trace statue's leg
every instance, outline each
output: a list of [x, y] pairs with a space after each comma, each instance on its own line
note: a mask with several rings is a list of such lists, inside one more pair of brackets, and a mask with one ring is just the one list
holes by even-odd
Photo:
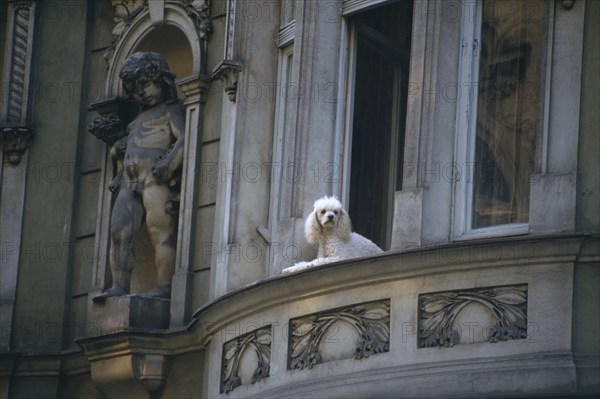
[[162, 184], [149, 184], [144, 188], [143, 198], [144, 206], [146, 210], [146, 225], [150, 239], [155, 251], [155, 260], [157, 272], [157, 282], [155, 287], [143, 295], [147, 296], [162, 298], [170, 298], [172, 276], [173, 276], [175, 268], [176, 248], [177, 224], [177, 216], [167, 213], [165, 208], [170, 192], [168, 188]]
[[135, 263], [133, 244], [135, 235], [143, 223], [144, 217], [144, 210], [140, 196], [135, 195], [128, 187], [122, 186], [113, 207], [111, 219], [111, 238], [110, 261], [113, 283], [113, 287], [94, 297], [94, 302], [102, 302], [109, 297], [125, 295], [129, 293], [131, 276]]

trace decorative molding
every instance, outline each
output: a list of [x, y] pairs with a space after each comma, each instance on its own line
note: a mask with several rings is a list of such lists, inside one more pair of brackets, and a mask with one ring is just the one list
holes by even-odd
[[487, 330], [488, 335], [484, 338], [489, 342], [504, 341], [527, 338], [527, 302], [528, 284], [500, 287], [489, 287], [466, 290], [452, 291], [419, 295], [419, 348], [434, 347], [451, 347], [461, 342], [455, 323], [456, 318], [467, 305], [474, 304], [482, 305], [489, 309], [494, 318], [495, 324]]
[[210, 85], [212, 78], [205, 75], [201, 75], [196, 77], [191, 77], [176, 81], [176, 84], [182, 91], [185, 97], [186, 97], [185, 102], [193, 102], [198, 101], [203, 104], [207, 102], [207, 96]]
[[234, 39], [235, 31], [236, 9], [236, 4], [237, 0], [227, 0], [226, 30], [225, 37], [225, 59], [233, 59], [234, 55], [233, 56]]
[[235, 61], [229, 60], [223, 60], [216, 66], [213, 72], [213, 79], [218, 79], [222, 81], [224, 90], [227, 94], [230, 101], [236, 102], [237, 88], [238, 78], [238, 74], [242, 69], [241, 64]]
[[367, 358], [372, 355], [389, 351], [390, 339], [390, 299], [354, 305], [347, 307], [329, 310], [315, 314], [292, 319], [289, 324], [290, 338], [288, 350], [288, 370], [310, 368], [322, 361], [319, 348], [329, 329], [337, 322], [347, 322], [357, 331], [360, 340], [354, 352], [354, 359]]
[[28, 125], [29, 96], [30, 91], [29, 87], [35, 20], [35, 1], [9, 1], [8, 5], [7, 26], [7, 44], [6, 48], [3, 80], [6, 84], [6, 88], [3, 92], [4, 107], [2, 111], [2, 118], [0, 122], [0, 147], [11, 164], [18, 164], [33, 138], [33, 129]]
[[28, 103], [29, 81], [30, 74], [35, 11], [35, 3], [32, 1], [16, 1], [9, 2], [8, 23], [8, 44], [5, 70], [7, 74], [4, 82], [8, 82], [5, 100], [5, 109], [3, 119], [7, 122], [25, 122], [27, 119]]
[[250, 382], [253, 384], [265, 378], [269, 377], [270, 371], [271, 346], [272, 338], [272, 329], [270, 324], [268, 326], [258, 329], [227, 342], [223, 345], [222, 360], [222, 368], [220, 386], [220, 392], [228, 393], [243, 384], [238, 374], [242, 357], [248, 348], [252, 348], [255, 352], [257, 359], [257, 365]]
[[347, 16], [371, 8], [380, 4], [388, 2], [390, 0], [342, 0], [341, 9], [342, 15]]
[[23, 154], [27, 149], [34, 135], [34, 130], [23, 124], [0, 124], [0, 146], [3, 150], [5, 155], [10, 163], [15, 165], [19, 163]]
[[[121, 63], [136, 50], [147, 34], [157, 28], [150, 16], [150, 10], [147, 4], [135, 2], [128, 8], [123, 8], [117, 0], [113, 0], [118, 6], [115, 11], [119, 17], [115, 17], [116, 25], [113, 30], [113, 42], [104, 55], [108, 70], [106, 85], [105, 96], [110, 97], [122, 95], [122, 88], [120, 83], [119, 72]], [[186, 8], [192, 0], [166, 0], [164, 4], [164, 20], [161, 26], [167, 25], [176, 28], [182, 32], [189, 42], [192, 55], [192, 70], [189, 76], [196, 76], [205, 72], [206, 62], [207, 42], [199, 39], [200, 34], [193, 19]]]
[[194, 20], [194, 23], [199, 33], [200, 39], [206, 41], [208, 40], [213, 30], [212, 20], [210, 16], [210, 0], [194, 0], [185, 6], [188, 15]]

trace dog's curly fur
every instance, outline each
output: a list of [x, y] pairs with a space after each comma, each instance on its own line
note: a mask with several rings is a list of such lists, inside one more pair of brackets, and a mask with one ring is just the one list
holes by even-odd
[[338, 261], [344, 259], [369, 255], [383, 252], [378, 246], [368, 239], [352, 231], [350, 218], [339, 200], [334, 196], [330, 197], [325, 196], [315, 201], [313, 211], [307, 218], [305, 222], [305, 237], [310, 244], [319, 244], [317, 259], [309, 262], [300, 262], [283, 270], [283, 274], [293, 272], [317, 265]]

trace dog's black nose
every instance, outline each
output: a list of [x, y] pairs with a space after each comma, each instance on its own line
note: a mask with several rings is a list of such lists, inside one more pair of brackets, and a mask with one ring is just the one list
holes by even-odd
[[333, 220], [334, 218], [334, 216], [333, 215], [329, 215], [327, 216], [329, 220]]

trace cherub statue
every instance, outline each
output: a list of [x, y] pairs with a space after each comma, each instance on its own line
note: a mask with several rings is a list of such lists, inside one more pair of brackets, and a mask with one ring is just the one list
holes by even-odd
[[129, 294], [131, 277], [134, 265], [134, 237], [145, 222], [153, 249], [157, 273], [157, 285], [141, 296], [160, 298], [170, 298], [171, 282], [175, 267], [177, 224], [177, 203], [179, 192], [179, 179], [183, 158], [185, 108], [178, 100], [174, 77], [167, 63], [160, 54], [152, 52], [137, 52], [124, 61], [119, 74], [125, 93], [141, 106], [141, 111], [127, 127], [126, 145], [122, 162], [114, 163], [119, 168], [109, 189], [118, 193], [112, 211], [110, 229], [111, 240], [110, 263], [113, 281], [113, 287], [94, 297], [94, 303], [103, 302], [109, 297]]

